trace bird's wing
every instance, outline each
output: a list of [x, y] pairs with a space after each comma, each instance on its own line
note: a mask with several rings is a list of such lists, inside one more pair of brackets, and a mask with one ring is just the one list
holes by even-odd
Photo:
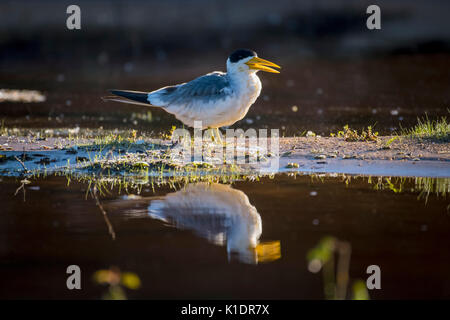
[[214, 72], [195, 79], [189, 82], [174, 86], [167, 87], [154, 91], [149, 94], [149, 99], [152, 104], [168, 106], [172, 104], [183, 104], [192, 103], [192, 101], [197, 99], [206, 101], [215, 98], [219, 98], [227, 94], [227, 90], [229, 87], [229, 80], [225, 73], [218, 72]]

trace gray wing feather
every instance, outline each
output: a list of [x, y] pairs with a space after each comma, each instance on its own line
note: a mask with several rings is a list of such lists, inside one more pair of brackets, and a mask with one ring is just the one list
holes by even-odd
[[213, 98], [216, 99], [224, 97], [226, 95], [225, 88], [229, 87], [229, 80], [225, 73], [218, 72], [214, 72], [195, 79], [189, 82], [179, 85], [166, 87], [154, 92], [158, 94], [158, 98], [163, 101], [168, 105], [176, 103], [190, 103], [194, 99], [201, 99], [206, 101]]

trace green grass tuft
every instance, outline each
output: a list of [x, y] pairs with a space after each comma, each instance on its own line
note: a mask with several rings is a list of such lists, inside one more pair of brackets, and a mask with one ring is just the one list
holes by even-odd
[[372, 126], [367, 126], [367, 130], [363, 128], [360, 133], [356, 130], [351, 129], [348, 125], [345, 125], [342, 131], [338, 131], [338, 133], [337, 134], [331, 133], [330, 136], [332, 137], [336, 136], [340, 138], [344, 138], [345, 141], [353, 141], [351, 142], [360, 141], [377, 141], [378, 139], [378, 132], [374, 132]]
[[448, 121], [446, 115], [437, 120], [430, 120], [426, 114], [422, 119], [418, 117], [418, 124], [410, 129], [402, 129], [401, 134], [405, 136], [416, 138], [427, 139], [438, 141], [446, 142], [450, 141], [450, 124]]

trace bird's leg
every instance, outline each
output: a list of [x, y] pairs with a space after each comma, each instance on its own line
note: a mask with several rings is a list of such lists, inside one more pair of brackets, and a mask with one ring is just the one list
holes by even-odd
[[214, 142], [216, 142], [215, 132], [213, 128], [209, 128], [206, 130], [210, 130], [211, 141]]
[[222, 141], [221, 134], [219, 128], [215, 128], [216, 134], [217, 134], [218, 142], [219, 144], [223, 144], [223, 139]]

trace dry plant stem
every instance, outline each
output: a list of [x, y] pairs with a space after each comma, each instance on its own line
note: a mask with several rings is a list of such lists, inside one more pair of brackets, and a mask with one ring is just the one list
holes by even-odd
[[22, 188], [23, 190], [23, 199], [25, 203], [26, 199], [26, 194], [25, 183], [22, 183], [20, 187], [17, 188], [14, 194], [15, 197]]
[[115, 232], [111, 223], [108, 218], [107, 213], [104, 209], [100, 201], [99, 200], [97, 193], [97, 189], [95, 185], [93, 189], [93, 192], [91, 188], [91, 193], [94, 198], [95, 198], [96, 202], [96, 204], [99, 208], [102, 214], [108, 229], [108, 231], [111, 236], [114, 241], [116, 237], [116, 236]]
[[20, 166], [22, 166], [25, 173], [29, 171], [28, 170], [24, 164], [23, 161], [22, 161], [16, 156], [13, 157], [22, 165]]

